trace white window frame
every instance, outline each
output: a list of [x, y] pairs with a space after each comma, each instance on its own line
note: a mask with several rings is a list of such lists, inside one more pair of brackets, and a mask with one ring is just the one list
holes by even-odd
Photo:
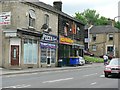
[[[108, 40], [111, 41], [113, 41], [114, 40], [114, 35], [113, 34], [108, 34]], [[112, 35], [113, 40], [112, 38], [112, 40], [110, 40], [110, 35]]]
[[35, 28], [35, 21], [36, 19], [35, 10], [31, 9], [29, 11], [29, 28]]
[[[28, 39], [26, 38], [26, 39], [24, 39], [24, 45], [25, 45], [25, 40], [27, 41], [26, 45], [28, 45], [31, 44], [32, 45], [32, 48], [31, 47], [30, 48], [27, 46], [28, 47], [26, 52], [27, 52], [27, 56], [24, 56], [24, 64], [37, 64], [37, 61], [38, 61], [38, 41], [33, 39]], [[36, 44], [36, 49], [37, 51], [36, 52], [34, 52], [35, 49], [32, 49], [33, 47]], [[29, 60], [29, 55], [33, 55], [31, 56], [31, 60]], [[36, 62], [34, 61], [34, 58], [36, 58]], [[36, 57], [35, 57], [35, 53], [36, 53]], [[30, 40], [32, 41], [30, 42]], [[32, 50], [30, 51], [30, 49]], [[24, 47], [25, 50], [25, 47]], [[25, 54], [25, 51], [24, 51]], [[26, 55], [24, 54], [24, 55]], [[35, 41], [36, 41], [36, 42]], [[27, 56], [28, 56], [28, 57]], [[30, 61], [30, 62], [29, 62]]]
[[92, 51], [97, 51], [97, 46], [96, 45], [92, 45]]
[[[107, 51], [107, 47], [112, 47], [114, 45], [106, 45], [106, 53], [109, 53]], [[115, 48], [115, 44], [114, 47], [114, 57], [116, 55], [115, 50], [116, 52]]]

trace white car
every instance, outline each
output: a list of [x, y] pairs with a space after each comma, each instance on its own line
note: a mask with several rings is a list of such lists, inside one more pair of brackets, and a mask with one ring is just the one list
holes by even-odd
[[85, 63], [85, 61], [83, 57], [79, 57], [79, 65], [84, 65]]

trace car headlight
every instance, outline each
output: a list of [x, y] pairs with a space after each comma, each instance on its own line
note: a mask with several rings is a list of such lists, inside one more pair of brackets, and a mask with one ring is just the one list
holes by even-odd
[[105, 70], [111, 70], [111, 68], [106, 67]]

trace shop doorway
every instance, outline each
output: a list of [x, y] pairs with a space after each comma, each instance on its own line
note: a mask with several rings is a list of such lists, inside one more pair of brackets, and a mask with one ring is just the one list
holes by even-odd
[[19, 65], [19, 45], [11, 45], [11, 65]]
[[47, 53], [47, 65], [50, 65], [51, 63], [51, 49], [48, 48]]

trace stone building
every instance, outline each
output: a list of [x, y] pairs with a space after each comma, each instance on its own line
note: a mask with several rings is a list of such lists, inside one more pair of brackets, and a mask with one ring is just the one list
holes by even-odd
[[[61, 11], [62, 7], [62, 2], [54, 2], [52, 6], [44, 3], [37, 0], [33, 2], [31, 1], [33, 0], [20, 0], [12, 1], [10, 0], [6, 0], [1, 2], [2, 11], [1, 14], [3, 18], [3, 22], [1, 23], [2, 27], [1, 29], [2, 31], [2, 39], [0, 39], [2, 43], [2, 47], [0, 50], [2, 49], [2, 54], [0, 57], [2, 57], [2, 62], [1, 66], [7, 68], [32, 68], [49, 67], [53, 67], [57, 66], [59, 57], [59, 52], [58, 45], [61, 41], [61, 34], [62, 36], [62, 41], [64, 38], [64, 43], [73, 42], [71, 43], [70, 44], [71, 48], [76, 48], [74, 53], [73, 54], [79, 55], [83, 55], [84, 42], [83, 38], [84, 24], [63, 12]], [[68, 23], [69, 29], [64, 25]], [[69, 52], [69, 56], [71, 55], [70, 54], [73, 50], [72, 51], [69, 49], [71, 52]], [[63, 20], [67, 20], [64, 23]], [[66, 33], [70, 33], [67, 35], [66, 37]], [[77, 48], [79, 48], [78, 52]], [[65, 32], [65, 34], [62, 33]]]
[[119, 43], [120, 39], [120, 30], [119, 30], [116, 28], [109, 25], [105, 26], [93, 26], [90, 30], [90, 36], [91, 40], [89, 48], [90, 52], [94, 53], [95, 56], [100, 56], [104, 54], [108, 54], [113, 55], [116, 57], [120, 57], [120, 41]]
[[71, 58], [69, 57], [83, 56], [84, 42], [84, 24], [82, 23], [78, 20], [64, 13], [62, 13], [62, 2], [60, 1], [56, 1], [58, 2], [54, 2], [53, 5], [57, 10], [61, 12], [58, 17], [58, 26], [59, 24], [58, 29], [59, 44], [58, 47], [58, 59], [63, 59], [63, 61], [67, 61], [66, 60]]
[[[1, 2], [2, 6], [2, 14], [6, 12], [6, 17], [8, 14], [10, 19], [9, 23], [3, 23], [2, 26], [2, 34], [4, 35], [0, 35], [1, 36], [3, 36], [1, 41], [3, 46], [2, 49], [2, 66], [6, 68], [35, 68], [51, 66], [55, 66], [57, 62], [57, 50], [58, 36], [57, 38], [58, 30], [58, 13], [49, 5], [45, 4], [41, 2], [31, 2], [27, 1], [23, 2], [19, 2], [19, 0], [14, 1], [6, 0], [8, 1], [3, 1]], [[5, 15], [5, 14], [3, 15], [4, 17]]]

